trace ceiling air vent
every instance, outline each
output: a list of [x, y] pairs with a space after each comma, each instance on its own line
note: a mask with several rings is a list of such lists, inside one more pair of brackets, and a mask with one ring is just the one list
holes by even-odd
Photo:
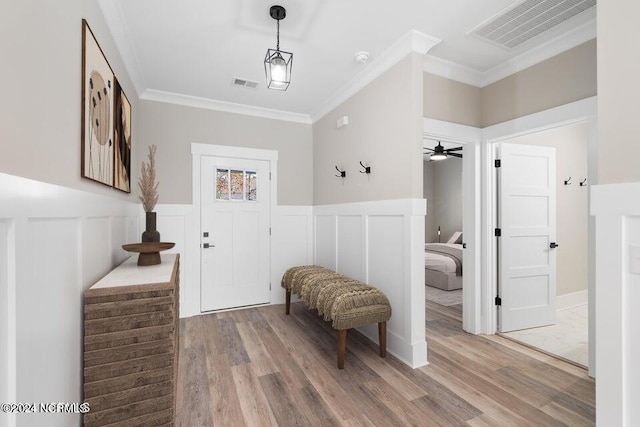
[[251, 88], [256, 88], [258, 84], [258, 82], [240, 78], [233, 78], [232, 84], [235, 86], [241, 86]]
[[579, 14], [596, 5], [596, 0], [524, 0], [491, 18], [469, 32], [469, 34], [509, 50]]

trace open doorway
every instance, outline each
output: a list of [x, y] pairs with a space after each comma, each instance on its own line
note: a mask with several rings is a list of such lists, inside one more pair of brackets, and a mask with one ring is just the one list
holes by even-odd
[[[447, 152], [447, 159], [441, 162], [444, 170], [442, 192], [447, 193], [447, 182], [461, 193], [461, 199], [456, 208], [461, 213], [461, 228], [458, 221], [455, 225], [445, 225], [445, 219], [439, 220], [434, 218], [437, 205], [436, 194], [432, 195], [431, 200], [427, 197], [426, 229], [430, 228], [428, 221], [434, 220], [431, 234], [425, 233], [425, 242], [438, 242], [437, 227], [440, 226], [440, 243], [446, 243], [457, 232], [463, 232], [454, 238], [462, 248], [462, 289], [457, 292], [462, 298], [461, 306], [462, 328], [465, 332], [476, 334], [483, 332], [481, 302], [481, 288], [482, 284], [481, 269], [481, 198], [481, 152], [482, 129], [434, 119], [424, 118], [423, 148], [423, 161], [428, 161], [439, 140], [443, 150], [452, 150]], [[431, 167], [428, 163], [423, 169], [428, 175]], [[427, 319], [429, 316], [429, 308], [427, 307]], [[449, 154], [461, 154], [461, 157]], [[448, 161], [451, 168], [446, 168]], [[459, 312], [454, 315], [459, 319]], [[425, 280], [428, 273], [425, 269]], [[452, 272], [453, 277], [457, 274]]]
[[429, 312], [438, 312], [456, 321], [448, 325], [459, 325], [458, 329], [462, 329], [463, 299], [463, 276], [464, 268], [463, 245], [463, 145], [425, 138], [424, 143], [423, 187], [424, 197], [427, 201], [427, 214], [425, 218], [425, 292], [427, 311], [427, 322], [430, 321]]
[[509, 338], [585, 367], [589, 366], [588, 323], [588, 261], [589, 257], [588, 166], [589, 134], [588, 123], [583, 121], [542, 130], [502, 140], [498, 146], [500, 163], [496, 169], [497, 226], [496, 230], [498, 294], [498, 331]]

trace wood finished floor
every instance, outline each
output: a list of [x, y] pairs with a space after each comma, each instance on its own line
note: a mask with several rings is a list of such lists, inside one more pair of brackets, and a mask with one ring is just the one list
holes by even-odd
[[389, 354], [385, 360], [378, 356], [376, 345], [355, 331], [348, 334], [345, 370], [336, 368], [336, 333], [314, 313], [300, 303], [292, 304], [290, 317], [284, 315], [284, 304], [194, 317], [181, 320], [176, 426], [386, 426], [587, 426], [595, 424], [595, 383], [584, 370], [497, 336], [475, 336], [464, 333], [461, 328], [461, 305], [446, 307], [427, 301], [426, 315], [429, 366], [413, 370]]

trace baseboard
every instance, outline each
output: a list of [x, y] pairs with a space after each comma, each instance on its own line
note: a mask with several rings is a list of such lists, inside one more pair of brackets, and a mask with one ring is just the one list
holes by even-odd
[[[414, 343], [407, 342], [404, 338], [397, 334], [392, 332], [387, 329], [387, 352], [395, 357], [407, 365], [414, 369], [428, 365], [427, 358], [427, 344], [425, 339]], [[376, 344], [379, 344], [377, 324], [371, 324], [356, 329], [360, 333]]]
[[569, 309], [581, 305], [588, 304], [588, 290], [579, 291], [571, 293], [557, 296], [556, 299], [556, 307], [557, 311]]

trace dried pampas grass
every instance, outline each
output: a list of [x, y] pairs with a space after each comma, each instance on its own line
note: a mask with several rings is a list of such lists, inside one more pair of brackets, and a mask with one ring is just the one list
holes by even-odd
[[157, 188], [159, 183], [154, 182], [156, 178], [155, 163], [156, 146], [154, 145], [149, 146], [148, 162], [142, 162], [141, 175], [138, 181], [138, 185], [142, 195], [138, 197], [142, 201], [145, 212], [152, 212], [158, 200]]

